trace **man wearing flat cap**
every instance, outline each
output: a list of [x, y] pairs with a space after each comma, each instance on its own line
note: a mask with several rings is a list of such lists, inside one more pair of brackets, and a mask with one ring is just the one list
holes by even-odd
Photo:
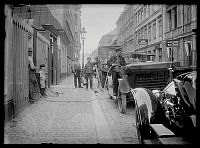
[[113, 56], [109, 59], [107, 63], [109, 67], [113, 66], [113, 68], [111, 70], [112, 77], [113, 83], [113, 95], [116, 96], [117, 96], [119, 81], [118, 83], [118, 78], [120, 78], [120, 67], [117, 65], [125, 66], [126, 64], [125, 60], [122, 56], [121, 53], [121, 49], [120, 47], [116, 49], [115, 52], [114, 56]]

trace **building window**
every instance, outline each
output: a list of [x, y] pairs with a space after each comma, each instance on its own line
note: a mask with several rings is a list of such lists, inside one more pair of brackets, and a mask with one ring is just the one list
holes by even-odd
[[191, 22], [191, 6], [189, 5], [184, 5], [184, 24], [187, 24]]
[[163, 36], [162, 35], [162, 18], [159, 18], [158, 24], [159, 26], [159, 37]]
[[141, 14], [141, 20], [142, 22], [144, 18], [144, 14], [142, 9]]
[[145, 26], [144, 29], [144, 37], [146, 40], [147, 36], [147, 26]]
[[148, 18], [150, 15], [150, 5], [148, 5]]
[[158, 51], [159, 58], [159, 62], [162, 62], [162, 48], [159, 48]]
[[78, 25], [78, 16], [79, 15], [75, 14], [75, 25]]
[[153, 28], [152, 28], [153, 30], [152, 35], [153, 33], [153, 38], [155, 41], [156, 37], [156, 21], [154, 21], [153, 24]]
[[139, 29], [138, 34], [138, 39], [141, 39], [141, 34]]
[[148, 27], [148, 37], [150, 43], [151, 40], [151, 23]]
[[138, 23], [140, 23], [140, 13], [138, 13]]
[[135, 33], [136, 37], [136, 45], [138, 42], [138, 34], [137, 36], [138, 32]]
[[182, 24], [182, 11], [180, 7], [177, 7], [177, 20], [178, 26], [181, 26]]
[[139, 33], [139, 37], [141, 40], [142, 36], [142, 30], [140, 28]]
[[167, 13], [168, 22], [167, 20], [168, 24], [167, 30], [170, 31], [172, 28], [172, 22], [171, 11], [170, 9]]
[[152, 5], [151, 10], [152, 10], [151, 13], [153, 14], [155, 10], [154, 7], [156, 6]]
[[141, 29], [140, 32], [140, 37], [142, 40], [143, 36], [143, 29]]
[[176, 7], [172, 10], [174, 10], [174, 29], [177, 28], [177, 7]]
[[137, 18], [138, 20], [137, 15], [138, 14], [135, 15], [136, 19], [136, 26], [138, 22]]
[[146, 19], [146, 5], [144, 8], [144, 19]]

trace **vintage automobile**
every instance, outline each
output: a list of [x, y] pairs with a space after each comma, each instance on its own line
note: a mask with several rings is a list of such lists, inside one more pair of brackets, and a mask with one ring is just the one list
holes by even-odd
[[196, 82], [197, 72], [195, 71], [182, 74], [174, 78], [164, 89], [154, 90], [150, 91], [149, 89], [141, 88], [130, 89], [135, 101], [136, 117], [136, 125], [138, 137], [140, 142], [143, 143], [179, 144], [195, 143], [196, 141], [196, 109]]
[[170, 73], [168, 68], [169, 68], [171, 63], [169, 62], [143, 62], [139, 63], [135, 63], [129, 64], [124, 67], [123, 68], [118, 65], [121, 69], [120, 70], [121, 74], [121, 78], [118, 79], [119, 83], [118, 92], [117, 98], [112, 95], [112, 77], [113, 76], [109, 75], [109, 71], [116, 65], [112, 66], [108, 71], [108, 74], [106, 78], [106, 84], [105, 84], [109, 94], [110, 98], [116, 98], [118, 105], [119, 111], [122, 113], [126, 113], [126, 107], [128, 102], [134, 102], [134, 99], [130, 91], [130, 89], [132, 89], [140, 87], [147, 88], [151, 90], [156, 89], [164, 88], [169, 80], [170, 82], [169, 77]]

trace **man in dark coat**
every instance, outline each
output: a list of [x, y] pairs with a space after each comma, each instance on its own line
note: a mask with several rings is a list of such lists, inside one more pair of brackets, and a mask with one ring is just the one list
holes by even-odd
[[93, 70], [94, 64], [95, 63], [91, 62], [91, 58], [89, 56], [87, 59], [87, 63], [85, 65], [84, 70], [85, 78], [87, 82], [86, 87], [88, 90], [88, 85], [90, 82], [90, 87], [92, 90], [93, 86], [93, 77], [94, 71]]
[[[115, 55], [110, 58], [107, 63], [109, 67], [113, 66], [113, 68], [111, 70], [113, 85], [113, 95], [116, 96], [117, 96], [118, 90], [118, 84], [119, 86], [118, 78], [120, 78], [120, 73], [119, 66], [116, 65], [118, 65], [125, 66], [126, 64], [125, 59], [122, 57], [121, 52], [121, 48], [117, 48], [115, 51]], [[117, 66], [114, 66], [115, 65]]]
[[75, 59], [75, 60], [72, 66], [72, 72], [74, 75], [74, 85], [76, 89], [77, 87], [77, 80], [78, 82], [78, 87], [81, 88], [82, 88], [81, 83], [81, 76], [80, 78], [81, 69], [80, 62], [79, 64], [78, 59]]

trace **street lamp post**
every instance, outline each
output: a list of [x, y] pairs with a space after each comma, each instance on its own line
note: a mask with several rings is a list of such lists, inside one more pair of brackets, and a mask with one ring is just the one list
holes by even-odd
[[86, 32], [85, 27], [83, 27], [81, 31], [81, 36], [83, 48], [82, 53], [82, 68], [84, 68], [84, 43]]

